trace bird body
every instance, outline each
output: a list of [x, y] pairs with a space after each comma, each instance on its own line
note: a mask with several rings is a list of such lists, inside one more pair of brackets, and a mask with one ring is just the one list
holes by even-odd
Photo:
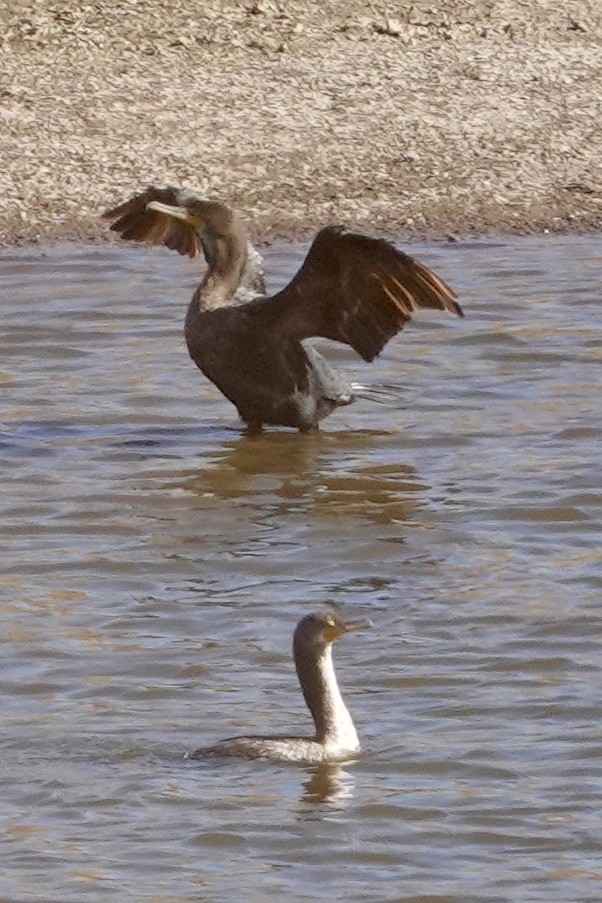
[[309, 431], [338, 407], [350, 404], [359, 393], [345, 378], [340, 376], [316, 350], [304, 344], [306, 338], [323, 337], [351, 345], [367, 362], [373, 359], [419, 308], [432, 308], [463, 316], [453, 292], [427, 268], [386, 241], [351, 232], [335, 225], [319, 231], [299, 272], [286, 287], [272, 297], [266, 294], [262, 258], [247, 238], [239, 214], [219, 202], [202, 200], [191, 191], [153, 187], [105, 214], [123, 238], [164, 245], [195, 258], [203, 253], [209, 266], [188, 307], [185, 334], [190, 355], [200, 369], [237, 408], [243, 421], [252, 429], [274, 424]]
[[237, 408], [241, 418], [249, 427], [260, 427], [263, 423], [293, 427], [303, 431], [309, 430], [339, 405], [352, 401], [351, 387], [341, 379], [337, 384], [334, 373], [320, 355], [312, 349], [306, 349], [300, 341], [266, 327], [262, 320], [262, 306], [253, 301], [201, 312], [193, 298], [186, 317], [185, 334], [190, 355], [201, 370]]
[[197, 759], [235, 756], [249, 759], [264, 758], [278, 762], [296, 762], [306, 764], [343, 761], [360, 754], [360, 742], [351, 716], [343, 700], [335, 674], [332, 656], [332, 644], [340, 636], [372, 625], [368, 618], [360, 621], [345, 622], [334, 613], [309, 614], [298, 622], [293, 639], [293, 652], [297, 673], [305, 699], [314, 721], [316, 732], [314, 738], [294, 736], [247, 736], [228, 738], [212, 746], [199, 749], [192, 756]]

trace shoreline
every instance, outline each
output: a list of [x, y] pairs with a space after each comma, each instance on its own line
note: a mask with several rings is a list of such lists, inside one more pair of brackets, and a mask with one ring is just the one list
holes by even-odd
[[[367, 214], [340, 224], [398, 242], [456, 242], [542, 235], [582, 235], [602, 233], [602, 214], [594, 210], [586, 213], [576, 205], [563, 207], [539, 208], [534, 218], [509, 216], [494, 210], [480, 220], [465, 223], [459, 218], [438, 221], [436, 217], [423, 215], [425, 223], [424, 228], [408, 227], [407, 221], [398, 220], [393, 216], [379, 215], [377, 228]], [[0, 243], [0, 250], [5, 251], [12, 248], [43, 247], [74, 244], [89, 245], [123, 244], [122, 239], [110, 232], [105, 220], [79, 219], [62, 222], [55, 222], [42, 229], [39, 224], [28, 225], [4, 223]], [[298, 223], [279, 218], [272, 221], [266, 218], [258, 224], [242, 210], [247, 225], [250, 240], [259, 248], [281, 243], [290, 244], [310, 241], [321, 227], [338, 223], [336, 219], [319, 222], [308, 215]], [[133, 241], [133, 247], [142, 245]]]
[[409, 8], [394, 10], [383, 1], [325, 0], [318, 8], [309, 0], [238, 2], [234, 0], [99, 0], [92, 5], [35, 3], [9, 4], [0, 2], [0, 247], [63, 241], [105, 241], [108, 231], [99, 214], [150, 184], [188, 186], [239, 209], [246, 219], [251, 237], [260, 244], [308, 239], [319, 227], [334, 223], [405, 241], [481, 236], [602, 231], [602, 131], [598, 126], [602, 78], [602, 11], [594, 0], [573, 0], [560, 10], [556, 0], [476, 2], [415, 0]]

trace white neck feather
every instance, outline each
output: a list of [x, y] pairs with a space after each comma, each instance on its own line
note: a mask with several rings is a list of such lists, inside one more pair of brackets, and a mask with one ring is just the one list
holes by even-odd
[[359, 739], [350, 714], [343, 700], [338, 684], [332, 660], [332, 646], [329, 645], [319, 660], [318, 667], [324, 690], [323, 709], [325, 729], [324, 736], [316, 738], [323, 742], [325, 746], [352, 751], [359, 748]]

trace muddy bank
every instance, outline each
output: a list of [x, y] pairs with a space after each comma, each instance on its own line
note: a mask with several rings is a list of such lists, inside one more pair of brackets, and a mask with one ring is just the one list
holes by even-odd
[[602, 93], [602, 31], [599, 5], [589, 0], [472, 2], [359, 3], [339, 0], [324, 3], [222, 2], [215, 0], [107, 0], [75, 5], [69, 2], [12, 3], [0, 1], [0, 241], [4, 245], [38, 240], [100, 237], [107, 233], [97, 213], [148, 183], [190, 185], [244, 209], [256, 237], [266, 240], [307, 236], [317, 225], [335, 221], [408, 236], [440, 236], [473, 233], [585, 230], [602, 228], [600, 97]]

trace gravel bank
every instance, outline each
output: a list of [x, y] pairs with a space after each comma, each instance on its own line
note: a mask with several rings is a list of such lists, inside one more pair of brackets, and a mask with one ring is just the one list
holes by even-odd
[[336, 0], [321, 2], [220, 2], [212, 0], [101, 0], [94, 2], [0, 2], [0, 244], [54, 239], [96, 238], [107, 233], [97, 213], [149, 183], [190, 185], [239, 207], [246, 213], [256, 237], [263, 239], [306, 237], [317, 225], [335, 221], [408, 236], [437, 236], [487, 232], [578, 231], [602, 228], [602, 6], [598, 0], [442, 0], [409, 4]]

